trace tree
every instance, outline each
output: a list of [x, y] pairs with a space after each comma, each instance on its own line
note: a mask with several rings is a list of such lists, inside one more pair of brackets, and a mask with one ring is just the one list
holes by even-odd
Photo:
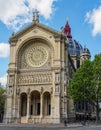
[[101, 54], [99, 54], [95, 56], [93, 63], [93, 79], [92, 84], [93, 90], [92, 88], [94, 95], [93, 96], [93, 100], [95, 104], [96, 110], [96, 122], [98, 122], [99, 112], [99, 103], [101, 100]]
[[70, 96], [72, 97], [74, 101], [78, 102], [85, 101], [89, 101], [93, 103], [95, 105], [96, 109], [96, 122], [98, 122], [99, 112], [99, 103], [101, 100], [101, 54], [97, 55], [96, 55], [93, 61], [87, 60], [85, 60], [78, 70], [74, 73], [72, 80], [69, 85], [68, 87]]
[[89, 89], [90, 90], [91, 90], [92, 72], [93, 74], [92, 68], [93, 70], [92, 64], [90, 60], [85, 60], [80, 67], [73, 75], [72, 81], [70, 83], [68, 87], [70, 96], [72, 97], [75, 102], [80, 102], [85, 100], [90, 99], [90, 95], [86, 95], [88, 94], [84, 92]]

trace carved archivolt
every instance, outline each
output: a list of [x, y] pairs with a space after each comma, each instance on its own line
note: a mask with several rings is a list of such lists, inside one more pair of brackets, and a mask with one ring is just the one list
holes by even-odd
[[45, 44], [40, 42], [34, 42], [34, 41], [28, 44], [30, 45], [25, 47], [19, 52], [18, 64], [18, 68], [21, 69], [26, 69], [41, 67], [44, 65], [47, 65], [45, 64], [49, 65], [48, 63], [52, 61], [50, 61], [51, 59], [51, 55], [50, 51], [51, 51], [49, 47]]
[[[53, 91], [53, 87], [51, 83], [50, 85], [48, 84], [42, 84], [44, 85], [37, 84], [33, 84], [35, 85], [27, 85], [29, 86], [25, 85], [18, 85], [18, 87], [19, 89], [17, 94], [20, 95], [18, 94], [24, 93], [29, 94], [34, 91], [38, 91], [41, 95], [42, 94], [47, 91], [51, 93], [52, 95]], [[19, 92], [19, 90], [20, 90], [20, 91]], [[30, 90], [30, 91], [29, 92], [29, 90]]]
[[50, 66], [51, 64], [51, 62], [53, 58], [53, 51], [54, 51], [49, 45], [47, 42], [47, 41], [40, 39], [32, 39], [34, 40], [30, 40], [25, 43], [20, 49], [18, 53], [17, 51], [17, 65], [18, 69], [25, 69], [40, 68], [42, 67], [46, 68]]

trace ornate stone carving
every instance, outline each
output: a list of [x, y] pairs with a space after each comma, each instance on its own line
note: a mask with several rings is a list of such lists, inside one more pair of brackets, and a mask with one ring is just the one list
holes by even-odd
[[61, 74], [57, 73], [55, 75], [55, 83], [59, 83], [60, 81], [60, 75]]
[[8, 95], [12, 95], [13, 93], [13, 86], [9, 86], [8, 89], [7, 95], [8, 93]]
[[9, 42], [11, 45], [11, 46], [15, 46], [18, 41], [18, 39], [16, 38], [11, 38], [10, 37]]
[[38, 33], [38, 30], [36, 29], [32, 32], [34, 33]]
[[24, 92], [25, 93], [29, 95], [31, 95], [27, 93], [29, 92], [30, 93], [35, 90], [39, 92], [41, 93], [39, 94], [42, 94], [47, 91], [51, 93], [52, 95], [53, 91], [53, 87], [52, 84], [47, 84], [49, 85], [45, 84], [43, 84], [39, 85], [41, 84], [37, 84], [31, 85], [29, 83], [28, 87], [27, 85], [18, 85], [18, 88], [20, 88], [20, 92], [19, 95]]
[[55, 92], [59, 92], [59, 85], [56, 85], [55, 88]]
[[48, 59], [48, 53], [44, 47], [40, 46], [35, 44], [34, 46], [34, 43], [32, 47], [31, 45], [26, 51], [25, 58], [28, 64], [33, 67], [39, 67], [43, 65], [44, 63], [45, 65], [45, 63]]
[[51, 95], [53, 92], [53, 87], [51, 87]]
[[40, 92], [42, 95], [43, 91], [43, 87], [42, 86]]
[[55, 42], [59, 42], [60, 41], [60, 37], [58, 35], [54, 35], [55, 41]]
[[13, 85], [14, 83], [14, 75], [10, 75], [9, 78], [9, 85]]
[[35, 72], [37, 73], [25, 74], [18, 74], [18, 76], [17, 81], [19, 85], [28, 84], [41, 84], [52, 83], [52, 78], [53, 80], [52, 73], [50, 72]]
[[42, 67], [40, 66], [47, 68], [45, 67], [49, 67], [51, 62], [51, 58], [49, 57], [51, 57], [51, 53], [50, 49], [48, 45], [43, 43], [42, 41], [42, 43], [37, 41], [36, 44], [33, 40], [32, 42], [28, 44], [29, 46], [26, 45], [26, 47], [20, 50], [19, 55], [17, 61], [18, 59], [18, 65], [17, 65], [19, 69], [30, 69], [34, 68], [39, 69]]
[[20, 89], [21, 88], [17, 87], [16, 92], [17, 95], [21, 94], [20, 93]]
[[30, 88], [27, 89], [27, 93], [29, 96], [30, 92]]

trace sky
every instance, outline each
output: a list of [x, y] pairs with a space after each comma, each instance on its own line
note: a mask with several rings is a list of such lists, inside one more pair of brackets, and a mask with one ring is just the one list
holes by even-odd
[[10, 47], [8, 42], [13, 32], [15, 33], [23, 29], [27, 26], [32, 22], [33, 12], [36, 8], [39, 12], [40, 18], [40, 23], [44, 24], [58, 31], [61, 31], [61, 26], [65, 26], [67, 18], [71, 29], [72, 38], [79, 42], [82, 46], [86, 46], [90, 50], [91, 54], [91, 60], [93, 60], [95, 55], [101, 53], [101, 0], [15, 0], [7, 0], [5, 3], [5, 0], [0, 0], [0, 81], [5, 88], [7, 81], [7, 72], [8, 68], [10, 51]]

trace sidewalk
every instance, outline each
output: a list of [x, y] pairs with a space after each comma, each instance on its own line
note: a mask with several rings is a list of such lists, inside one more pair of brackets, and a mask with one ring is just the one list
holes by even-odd
[[60, 123], [62, 124], [15, 124], [11, 123], [13, 124], [8, 124], [0, 123], [0, 126], [15, 127], [24, 127], [22, 128], [26, 127], [29, 128], [27, 127], [31, 128], [29, 127], [35, 127], [48, 128], [69, 128], [82, 127], [83, 125], [79, 123], [67, 124], [65, 127], [64, 124]]

